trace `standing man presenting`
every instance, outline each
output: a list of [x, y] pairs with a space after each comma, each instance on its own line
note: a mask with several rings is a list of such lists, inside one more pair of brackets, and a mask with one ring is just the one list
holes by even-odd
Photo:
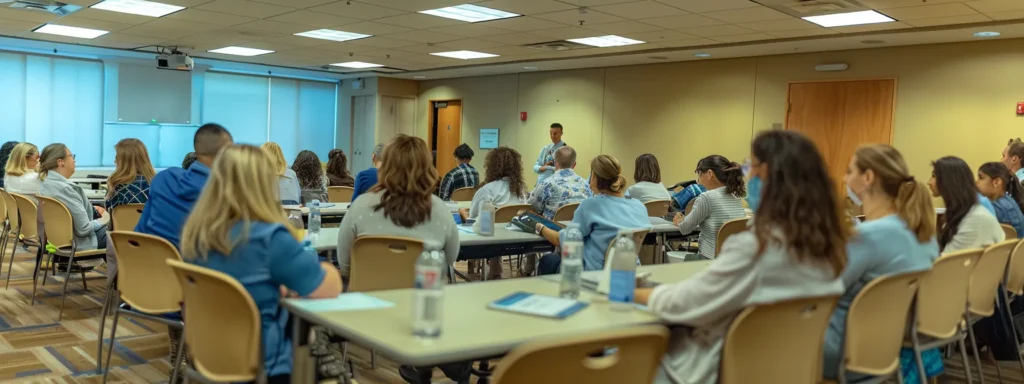
[[563, 132], [563, 128], [561, 124], [557, 123], [553, 123], [550, 127], [549, 134], [552, 143], [545, 146], [541, 151], [533, 168], [534, 172], [538, 174], [537, 186], [541, 184], [548, 178], [553, 175], [556, 168], [554, 164], [554, 152], [560, 148], [566, 145], [561, 139]]

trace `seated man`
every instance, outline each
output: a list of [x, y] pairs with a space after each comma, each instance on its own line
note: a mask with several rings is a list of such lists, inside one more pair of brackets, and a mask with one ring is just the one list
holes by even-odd
[[361, 194], [366, 193], [372, 187], [378, 183], [378, 169], [382, 161], [382, 156], [385, 145], [384, 143], [380, 143], [375, 146], [371, 155], [372, 167], [368, 169], [361, 171], [356, 175], [354, 183], [354, 190], [352, 198], [353, 203]]
[[[576, 152], [572, 147], [563, 146], [554, 152], [554, 161], [556, 169], [554, 174], [538, 185], [531, 194], [527, 202], [531, 205], [534, 211], [539, 213], [548, 219], [553, 219], [559, 208], [567, 204], [578, 203], [589, 197], [593, 196], [589, 181], [576, 174], [573, 169], [576, 164]], [[536, 254], [528, 254], [525, 262], [520, 273], [524, 275], [529, 275], [533, 273], [536, 262]]]
[[442, 180], [438, 192], [438, 196], [445, 201], [449, 201], [452, 193], [461, 188], [468, 188], [477, 186], [479, 182], [479, 173], [470, 163], [474, 155], [473, 151], [467, 144], [463, 143], [455, 149], [454, 154], [457, 164], [457, 166], [447, 173]]

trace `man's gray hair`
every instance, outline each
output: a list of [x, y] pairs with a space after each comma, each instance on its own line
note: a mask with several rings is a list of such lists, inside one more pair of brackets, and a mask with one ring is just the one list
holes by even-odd
[[554, 158], [556, 166], [560, 169], [564, 169], [571, 168], [576, 162], [577, 153], [573, 148], [566, 145], [561, 147], [556, 150], [554, 154]]
[[372, 154], [376, 159], [380, 160], [382, 159], [382, 155], [385, 144], [383, 143], [378, 143], [374, 148]]

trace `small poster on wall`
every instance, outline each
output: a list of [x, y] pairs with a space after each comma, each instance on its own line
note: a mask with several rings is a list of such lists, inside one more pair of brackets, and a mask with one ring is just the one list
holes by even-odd
[[479, 148], [482, 149], [493, 149], [498, 147], [499, 143], [499, 129], [495, 128], [485, 128], [480, 130], [479, 135], [480, 139]]

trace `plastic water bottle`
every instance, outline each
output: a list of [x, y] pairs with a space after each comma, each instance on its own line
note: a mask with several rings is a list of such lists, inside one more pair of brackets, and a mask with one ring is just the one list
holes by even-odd
[[320, 200], [312, 200], [308, 205], [309, 210], [308, 225], [308, 233], [313, 234], [319, 234], [321, 223]]
[[496, 207], [489, 201], [485, 201], [478, 215], [477, 221], [474, 224], [474, 231], [481, 236], [494, 236], [495, 216]]
[[565, 233], [560, 244], [562, 253], [561, 266], [561, 270], [560, 297], [574, 300], [578, 298], [582, 283], [584, 243], [582, 234], [579, 230], [579, 224], [571, 222], [563, 230]]
[[304, 224], [300, 212], [294, 211], [288, 211], [288, 221], [294, 228], [299, 229], [304, 229]]
[[415, 264], [415, 281], [413, 331], [414, 335], [422, 337], [435, 338], [440, 336], [442, 326], [444, 306], [444, 282], [447, 263], [443, 252], [435, 250], [424, 250]]
[[624, 229], [619, 231], [617, 236], [612, 245], [612, 250], [607, 261], [610, 267], [609, 286], [608, 298], [611, 304], [612, 310], [621, 311], [627, 311], [633, 308], [634, 293], [636, 286], [635, 276], [638, 257], [636, 247], [632, 237], [632, 230]]

